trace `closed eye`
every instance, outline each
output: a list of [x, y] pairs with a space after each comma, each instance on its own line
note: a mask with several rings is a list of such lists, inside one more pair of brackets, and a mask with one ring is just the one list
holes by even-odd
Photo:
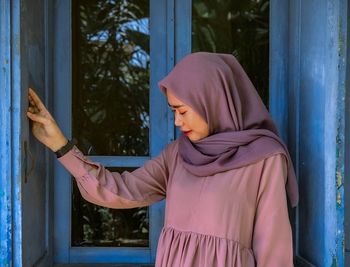
[[[187, 111], [182, 111], [184, 112], [179, 112], [180, 115], [184, 115]], [[176, 110], [177, 109], [172, 109], [172, 112], [175, 112]]]

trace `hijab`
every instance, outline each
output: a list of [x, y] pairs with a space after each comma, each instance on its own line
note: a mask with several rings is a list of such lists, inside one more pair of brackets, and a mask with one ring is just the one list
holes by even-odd
[[227, 54], [222, 54], [199, 52], [188, 55], [182, 59], [164, 79], [159, 82], [160, 89], [164, 94], [168, 90], [185, 104], [191, 107], [208, 123], [210, 135], [198, 141], [191, 142], [186, 135], [182, 134], [179, 138], [179, 152], [180, 158], [186, 170], [198, 177], [203, 177], [252, 164], [275, 154], [282, 154], [286, 157], [288, 176], [286, 186], [287, 193], [292, 207], [296, 206], [298, 202], [298, 189], [296, 177], [293, 166], [287, 147], [278, 135], [277, 129], [264, 104], [244, 70], [234, 56]]

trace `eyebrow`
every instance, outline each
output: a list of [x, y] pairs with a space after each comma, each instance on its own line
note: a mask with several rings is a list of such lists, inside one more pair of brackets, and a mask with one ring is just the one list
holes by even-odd
[[174, 108], [179, 108], [185, 106], [183, 105], [170, 105], [168, 102], [168, 106]]

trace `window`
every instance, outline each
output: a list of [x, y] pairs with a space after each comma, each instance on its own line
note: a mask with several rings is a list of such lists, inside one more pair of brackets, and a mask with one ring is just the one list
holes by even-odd
[[[167, 73], [168, 67], [166, 63], [173, 55], [166, 48], [167, 36], [172, 33], [167, 29], [166, 2], [146, 1], [112, 1], [108, 0], [88, 1], [78, 1], [64, 0], [55, 6], [55, 24], [58, 28], [53, 33], [55, 37], [54, 62], [54, 116], [64, 132], [78, 140], [78, 147], [94, 161], [99, 162], [112, 171], [132, 170], [141, 166], [148, 160], [158, 155], [168, 142], [174, 138], [173, 128], [169, 127], [172, 115], [168, 108], [166, 99], [156, 85]], [[137, 263], [148, 264], [154, 262], [158, 238], [163, 224], [164, 202], [157, 203], [149, 207], [126, 210], [108, 209], [88, 203], [81, 198], [74, 180], [56, 160], [54, 166], [54, 264], [92, 263]]]
[[[150, 50], [149, 15], [149, 1], [113, 1], [100, 0], [96, 1], [73, 1], [73, 77], [72, 100], [72, 127], [73, 135], [78, 141], [78, 146], [85, 155], [107, 156], [113, 160], [113, 156], [149, 156], [149, 143], [150, 115], [149, 110]], [[118, 210], [105, 208], [89, 203], [82, 198], [75, 182], [73, 182], [72, 207], [72, 246], [145, 247], [149, 246], [148, 208], [143, 208], [128, 210]], [[117, 168], [122, 166], [113, 166], [112, 171], [132, 170], [132, 168]]]

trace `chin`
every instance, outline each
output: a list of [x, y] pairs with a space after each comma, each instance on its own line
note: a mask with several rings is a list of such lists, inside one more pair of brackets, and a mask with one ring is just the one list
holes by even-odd
[[187, 137], [190, 141], [194, 142], [199, 140], [199, 138], [188, 136]]
[[188, 139], [192, 142], [200, 141], [201, 140], [207, 137], [209, 135], [204, 133], [191, 132], [190, 134], [186, 135]]
[[198, 137], [200, 136], [192, 137], [188, 136], [188, 139], [193, 142], [199, 141], [205, 137]]

